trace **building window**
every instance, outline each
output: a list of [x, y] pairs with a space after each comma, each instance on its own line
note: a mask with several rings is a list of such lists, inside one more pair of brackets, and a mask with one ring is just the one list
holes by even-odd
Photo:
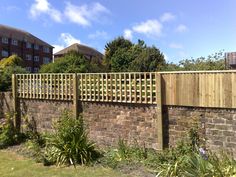
[[26, 48], [31, 48], [32, 46], [32, 44], [28, 42], [26, 44]]
[[50, 62], [50, 58], [46, 57], [43, 58], [43, 63], [46, 64], [48, 64]]
[[3, 52], [1, 52], [3, 57], [8, 57], [9, 55], [8, 51], [4, 50], [1, 51]]
[[25, 69], [29, 72], [31, 72], [31, 70], [32, 72], [31, 67], [26, 67]]
[[12, 45], [18, 46], [16, 45], [18, 45], [18, 41], [16, 39], [12, 39]]
[[8, 44], [8, 38], [6, 37], [2, 37], [2, 43], [7, 44]]
[[34, 48], [35, 50], [39, 50], [39, 45], [35, 44], [34, 43]]
[[43, 52], [47, 53], [51, 52], [49, 50], [49, 47], [44, 46], [43, 48]]
[[29, 54], [26, 55], [26, 60], [32, 60], [32, 56]]
[[37, 67], [34, 68], [34, 73], [37, 73], [39, 70], [39, 68]]
[[34, 61], [37, 62], [39, 61], [39, 56], [34, 56]]

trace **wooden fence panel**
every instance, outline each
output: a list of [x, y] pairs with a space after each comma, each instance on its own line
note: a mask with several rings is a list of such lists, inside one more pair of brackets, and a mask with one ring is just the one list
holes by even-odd
[[166, 105], [192, 106], [201, 107], [213, 107], [232, 108], [236, 107], [236, 71], [206, 71], [204, 72], [163, 72], [161, 73], [163, 81], [163, 104]]
[[73, 75], [71, 74], [18, 74], [14, 77], [16, 77], [17, 90], [17, 94], [18, 98], [37, 99], [61, 100], [73, 100]]
[[91, 73], [78, 73], [79, 85], [79, 91], [80, 89], [79, 99], [83, 101], [95, 101], [116, 102], [135, 103], [156, 104], [156, 77], [155, 73], [101, 73], [97, 74]]

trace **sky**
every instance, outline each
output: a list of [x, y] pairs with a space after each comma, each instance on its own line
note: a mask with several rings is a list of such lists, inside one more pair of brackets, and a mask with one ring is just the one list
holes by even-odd
[[183, 59], [190, 58], [205, 57], [216, 52], [223, 50], [226, 52], [236, 51], [236, 0], [94, 0], [4, 0], [0, 0], [0, 24], [2, 24], [18, 28], [29, 32], [48, 43], [54, 46], [54, 53], [76, 42], [90, 46], [98, 50], [103, 53], [106, 43], [119, 36], [125, 37], [135, 43], [140, 39], [144, 40], [146, 44], [150, 46], [154, 45], [164, 54], [167, 61], [176, 63]]

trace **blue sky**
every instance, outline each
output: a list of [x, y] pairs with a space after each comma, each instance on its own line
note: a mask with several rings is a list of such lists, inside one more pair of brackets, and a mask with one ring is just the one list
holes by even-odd
[[118, 36], [122, 36], [135, 42], [139, 39], [143, 40], [149, 45], [154, 45], [164, 53], [168, 61], [177, 62], [182, 59], [193, 57], [207, 56], [220, 50], [231, 51], [236, 51], [236, 0], [153, 0], [102, 0], [98, 1], [86, 0], [65, 0], [61, 1], [57, 0], [1, 0], [0, 11], [0, 23], [22, 29], [29, 32], [42, 39], [54, 46], [56, 51], [75, 42], [79, 42], [90, 46], [103, 52], [105, 44]]

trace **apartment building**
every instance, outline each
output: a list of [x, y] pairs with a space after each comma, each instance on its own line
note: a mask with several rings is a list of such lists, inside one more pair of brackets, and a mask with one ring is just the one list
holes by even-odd
[[2, 25], [0, 25], [0, 60], [15, 54], [22, 58], [23, 60], [23, 67], [25, 67], [29, 72], [33, 73], [37, 73], [40, 68], [41, 64], [46, 64], [52, 61], [53, 53], [53, 46], [45, 42], [31, 34], [25, 31], [8, 26]]
[[225, 65], [226, 69], [236, 69], [236, 52], [229, 52], [225, 53]]

